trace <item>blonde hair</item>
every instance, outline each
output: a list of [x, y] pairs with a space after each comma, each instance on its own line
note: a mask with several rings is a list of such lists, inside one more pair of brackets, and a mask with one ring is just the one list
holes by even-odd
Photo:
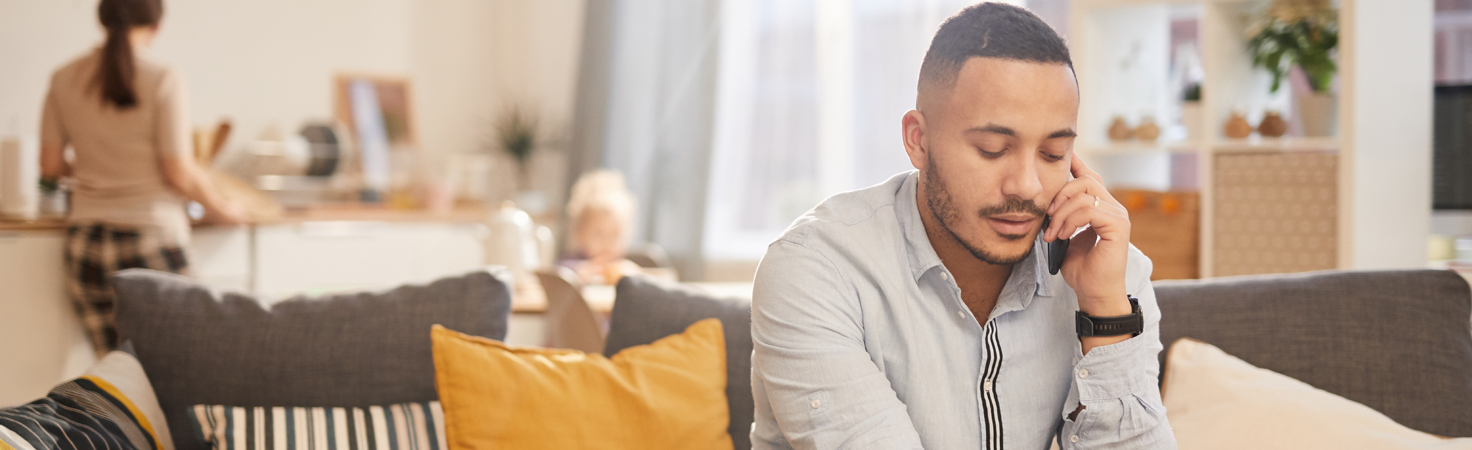
[[570, 225], [569, 230], [575, 230], [585, 212], [599, 210], [612, 214], [623, 227], [623, 239], [627, 242], [632, 232], [633, 222], [637, 207], [637, 201], [626, 185], [624, 178], [619, 172], [610, 170], [599, 170], [583, 174], [572, 187], [566, 211]]

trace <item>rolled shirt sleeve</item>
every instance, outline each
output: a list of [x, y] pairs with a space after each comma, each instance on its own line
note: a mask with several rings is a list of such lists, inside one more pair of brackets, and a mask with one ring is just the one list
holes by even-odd
[[[1175, 449], [1177, 444], [1168, 422], [1158, 387], [1159, 363], [1157, 357], [1162, 348], [1159, 329], [1161, 314], [1148, 276], [1131, 289], [1139, 302], [1145, 323], [1144, 332], [1126, 341], [1091, 349], [1087, 355], [1077, 350], [1071, 389], [1065, 407], [1059, 442], [1062, 449]], [[1072, 421], [1068, 417], [1080, 404], [1084, 407]]]
[[44, 101], [41, 122], [41, 129], [40, 142], [43, 147], [51, 147], [59, 149], [63, 149], [71, 143], [63, 123], [56, 103], [55, 92], [57, 82], [54, 77]]
[[188, 103], [188, 95], [185, 84], [176, 70], [169, 68], [159, 82], [157, 93], [158, 97], [157, 121], [155, 119], [157, 146], [159, 157], [188, 158], [194, 156], [192, 133]]
[[772, 244], [757, 271], [753, 301], [753, 387], [759, 408], [752, 438], [755, 449], [921, 448], [921, 442], [905, 406], [866, 350], [861, 313], [855, 289], [823, 254], [795, 242], [783, 240]]

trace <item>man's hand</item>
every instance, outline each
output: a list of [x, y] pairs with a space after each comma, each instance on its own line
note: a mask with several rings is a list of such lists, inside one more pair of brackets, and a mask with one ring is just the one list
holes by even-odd
[[[1090, 227], [1072, 237], [1062, 269], [1064, 281], [1077, 292], [1080, 309], [1091, 316], [1104, 317], [1128, 315], [1132, 312], [1127, 296], [1125, 277], [1129, 249], [1130, 227], [1128, 212], [1103, 186], [1102, 178], [1074, 154], [1071, 161], [1071, 171], [1075, 179], [1066, 184], [1055, 197], [1049, 207], [1049, 214], [1052, 218], [1050, 228], [1044, 231], [1044, 240], [1050, 242], [1061, 238], [1066, 239], [1078, 228], [1086, 225]], [[1125, 340], [1129, 336], [1116, 336], [1104, 338], [1085, 338], [1085, 351], [1093, 346], [1089, 341], [1097, 341], [1094, 345], [1104, 345]]]

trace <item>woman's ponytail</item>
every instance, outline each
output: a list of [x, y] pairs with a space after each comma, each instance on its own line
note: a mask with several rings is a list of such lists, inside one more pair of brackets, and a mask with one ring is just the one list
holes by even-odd
[[111, 103], [119, 109], [126, 109], [136, 106], [138, 102], [135, 84], [135, 63], [132, 45], [130, 41], [130, 32], [134, 27], [156, 26], [161, 18], [163, 11], [161, 0], [101, 0], [98, 7], [99, 20], [106, 30], [106, 40], [102, 49], [101, 60], [95, 80], [104, 103]]

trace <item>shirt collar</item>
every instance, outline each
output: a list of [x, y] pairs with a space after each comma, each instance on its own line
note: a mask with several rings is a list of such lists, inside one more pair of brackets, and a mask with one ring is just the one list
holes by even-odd
[[[910, 173], [896, 194], [895, 204], [896, 212], [907, 247], [907, 253], [913, 278], [917, 282], [929, 272], [943, 266], [941, 261], [931, 244], [920, 216], [917, 197], [919, 171], [915, 170]], [[1015, 266], [1012, 275], [1008, 280], [999, 299], [999, 307], [1008, 297], [1021, 297], [1020, 310], [1030, 304], [1033, 295], [1016, 296], [1012, 294], [1025, 292], [1023, 288], [1032, 287], [1032, 293], [1038, 296], [1051, 297], [1055, 275], [1051, 275], [1046, 271], [1047, 257], [1046, 246], [1040, 234], [1033, 243], [1033, 250], [1029, 256]]]
[[898, 191], [895, 200], [896, 214], [899, 219], [901, 229], [905, 238], [912, 276], [917, 283], [928, 271], [942, 266], [941, 261], [930, 243], [920, 216], [917, 199], [918, 169], [910, 172]]

